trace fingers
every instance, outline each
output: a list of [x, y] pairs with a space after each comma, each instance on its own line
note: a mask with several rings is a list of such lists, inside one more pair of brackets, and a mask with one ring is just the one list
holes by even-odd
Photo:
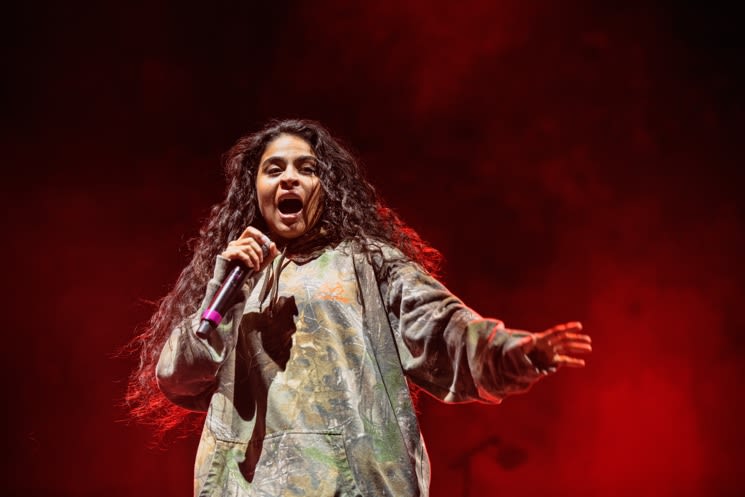
[[263, 251], [257, 242], [252, 239], [239, 239], [231, 242], [222, 254], [223, 257], [230, 260], [238, 260], [242, 262], [247, 266], [254, 270], [260, 270], [264, 258]]
[[581, 322], [570, 322], [555, 326], [541, 333], [536, 334], [536, 341], [535, 346], [537, 357], [543, 357], [552, 367], [585, 367], [585, 361], [575, 356], [592, 352], [591, 339], [589, 335], [581, 333], [582, 327]]
[[569, 333], [562, 333], [556, 335], [545, 337], [544, 340], [547, 347], [552, 347], [556, 349], [573, 347], [584, 352], [589, 352], [592, 350], [591, 339], [588, 335]]
[[558, 325], [538, 335], [551, 346], [562, 344], [569, 342], [574, 342], [578, 343], [591, 344], [591, 338], [588, 334], [577, 333], [582, 330], [582, 324], [578, 322], [569, 323]]
[[274, 243], [265, 235], [260, 231], [253, 227], [248, 227], [243, 232], [238, 239], [231, 241], [221, 255], [224, 259], [240, 261], [255, 271], [259, 271], [278, 255], [279, 251]]
[[262, 241], [262, 243], [267, 243], [271, 240], [263, 233], [259, 230], [252, 226], [248, 226], [241, 234], [238, 239], [251, 238]]
[[586, 354], [592, 352], [592, 348], [590, 344], [582, 343], [569, 342], [569, 343], [560, 344], [553, 346], [555, 353], [572, 354]]
[[239, 240], [245, 239], [249, 240], [253, 240], [257, 242], [263, 254], [264, 248], [268, 249], [266, 255], [270, 260], [279, 254], [279, 250], [274, 242], [269, 237], [259, 230], [249, 225], [244, 231], [239, 238]]
[[557, 354], [554, 358], [554, 365], [560, 367], [564, 366], [577, 368], [585, 366], [585, 361], [582, 359], [572, 357], [564, 355]]
[[557, 325], [545, 331], [543, 334], [548, 335], [558, 335], [568, 333], [577, 333], [581, 331], [583, 327], [581, 322], [575, 321], [576, 322], [571, 322]]

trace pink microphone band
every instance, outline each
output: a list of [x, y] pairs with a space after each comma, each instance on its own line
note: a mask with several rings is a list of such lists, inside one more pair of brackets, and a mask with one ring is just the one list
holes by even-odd
[[206, 319], [214, 323], [215, 326], [219, 325], [223, 318], [216, 310], [208, 309], [203, 312], [202, 319]]

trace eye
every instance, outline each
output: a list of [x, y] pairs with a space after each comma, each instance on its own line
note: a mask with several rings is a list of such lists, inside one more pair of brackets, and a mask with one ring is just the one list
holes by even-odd
[[300, 170], [303, 174], [313, 175], [316, 174], [316, 168], [315, 163], [311, 162], [306, 162], [301, 165]]
[[275, 165], [270, 165], [266, 167], [264, 171], [266, 175], [274, 176], [278, 175], [282, 173], [282, 169], [279, 166]]

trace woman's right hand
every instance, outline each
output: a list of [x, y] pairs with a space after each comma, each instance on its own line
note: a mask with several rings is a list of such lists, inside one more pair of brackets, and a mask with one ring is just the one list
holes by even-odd
[[[240, 261], [256, 272], [262, 271], [279, 253], [279, 251], [274, 243], [264, 234], [256, 228], [249, 226], [244, 231], [239, 238], [230, 242], [225, 250], [220, 255], [227, 260]], [[262, 245], [266, 246], [268, 250], [265, 257]]]

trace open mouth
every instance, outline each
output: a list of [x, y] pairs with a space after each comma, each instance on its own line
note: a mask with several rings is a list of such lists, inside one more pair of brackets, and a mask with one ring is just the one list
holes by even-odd
[[278, 209], [281, 213], [286, 215], [295, 214], [302, 210], [303, 204], [301, 200], [297, 198], [285, 198], [287, 199], [280, 200], [278, 204]]

